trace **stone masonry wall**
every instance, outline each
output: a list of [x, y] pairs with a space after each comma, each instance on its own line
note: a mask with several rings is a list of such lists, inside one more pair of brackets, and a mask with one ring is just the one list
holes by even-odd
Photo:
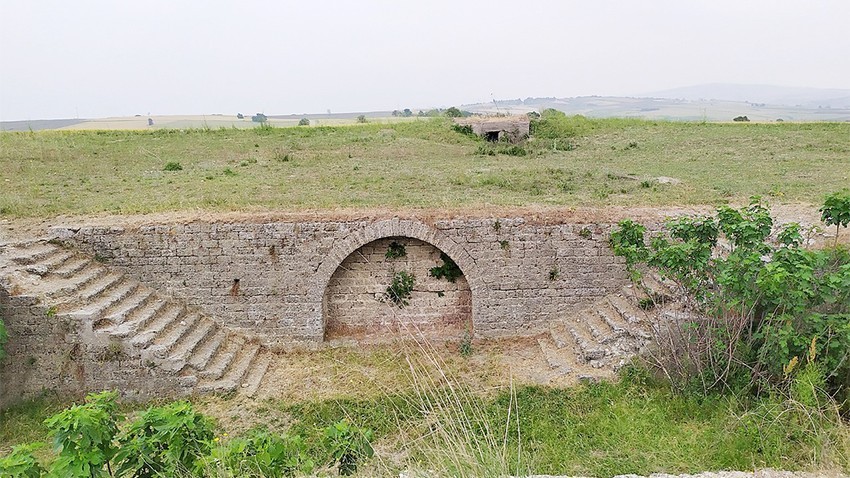
[[4, 285], [0, 283], [0, 312], [10, 337], [4, 348], [8, 354], [0, 364], [0, 409], [21, 399], [36, 396], [43, 391], [52, 391], [64, 396], [78, 396], [93, 390], [118, 389], [129, 399], [141, 399], [185, 392], [192, 389], [179, 387], [179, 378], [147, 366], [139, 359], [128, 359], [119, 348], [94, 340], [90, 331], [80, 330], [80, 322], [67, 319], [55, 314], [35, 298], [23, 295], [11, 295]]
[[323, 341], [326, 317], [323, 303], [328, 285], [344, 260], [363, 245], [385, 238], [400, 237], [420, 240], [449, 255], [460, 266], [471, 292], [473, 333], [478, 337], [490, 338], [534, 334], [544, 331], [551, 320], [564, 315], [572, 308], [610, 293], [627, 281], [621, 259], [614, 257], [607, 244], [608, 225], [538, 223], [521, 218], [468, 218], [427, 221], [395, 218], [383, 220], [366, 219], [313, 221], [203, 221], [123, 227], [81, 226], [53, 228], [54, 235], [86, 250], [144, 282], [200, 308], [230, 326], [257, 336], [270, 345], [314, 344]]

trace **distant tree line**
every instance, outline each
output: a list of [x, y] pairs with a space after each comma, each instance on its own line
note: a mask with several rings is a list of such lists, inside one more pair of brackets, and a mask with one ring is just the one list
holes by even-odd
[[420, 109], [415, 115], [412, 110], [408, 108], [401, 110], [392, 110], [392, 117], [411, 117], [415, 116], [420, 117], [438, 117], [442, 116], [455, 117], [467, 117], [474, 114], [468, 111], [461, 110], [454, 106], [446, 109], [437, 108], [425, 111]]

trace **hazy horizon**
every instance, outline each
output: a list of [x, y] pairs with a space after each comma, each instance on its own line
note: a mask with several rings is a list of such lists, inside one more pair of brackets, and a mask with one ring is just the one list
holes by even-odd
[[387, 110], [485, 102], [495, 99], [605, 95], [627, 96], [710, 83], [755, 84], [837, 89], [850, 89], [850, 36], [843, 34], [845, 20], [850, 17], [850, 3], [837, 0], [807, 1], [694, 1], [655, 0], [644, 2], [561, 2], [439, 1], [417, 4], [383, 1], [347, 3], [239, 2], [167, 2], [159, 0], [131, 4], [96, 1], [77, 2], [0, 0], [0, 121], [145, 115], [239, 113], [287, 114]]

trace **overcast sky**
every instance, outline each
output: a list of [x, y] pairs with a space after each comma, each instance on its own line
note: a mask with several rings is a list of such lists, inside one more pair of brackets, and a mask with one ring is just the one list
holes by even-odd
[[201, 1], [155, 0], [133, 1], [0, 0], [0, 120], [120, 116], [137, 114], [294, 113], [344, 112], [428, 107], [538, 96], [632, 95], [674, 87], [719, 82], [850, 89], [850, 0], [734, 0], [438, 1]]

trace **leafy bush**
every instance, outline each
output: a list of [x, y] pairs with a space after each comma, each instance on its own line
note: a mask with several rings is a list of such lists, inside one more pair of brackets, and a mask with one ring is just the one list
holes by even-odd
[[118, 432], [117, 421], [122, 418], [117, 414], [116, 393], [108, 391], [87, 396], [84, 404], [73, 406], [45, 420], [45, 424], [53, 436], [54, 448], [58, 455], [51, 467], [51, 474], [58, 476], [83, 477], [112, 476], [110, 463], [117, 451], [114, 440]]
[[4, 457], [0, 458], [0, 476], [10, 478], [38, 478], [43, 477], [46, 471], [38, 462], [34, 456], [33, 452], [43, 447], [42, 443], [20, 445], [13, 447], [11, 453]]
[[235, 438], [220, 446], [213, 449], [207, 461], [207, 467], [223, 468], [233, 473], [233, 476], [260, 476], [272, 478], [291, 477], [309, 474], [315, 469], [315, 462], [308, 457], [303, 439], [299, 436], [273, 434], [266, 431], [254, 431], [246, 437]]
[[183, 169], [182, 165], [178, 162], [167, 162], [163, 169], [165, 171], [179, 171], [183, 170]]
[[367, 123], [367, 118], [364, 116], [366, 115], [359, 115], [357, 118], [357, 123]]
[[525, 148], [519, 145], [510, 145], [500, 149], [500, 153], [505, 155], [522, 157], [527, 155]]
[[[700, 319], [682, 325], [675, 347], [659, 358], [658, 364], [682, 386], [697, 379], [705, 388], [782, 386], [790, 364], [808, 355], [815, 357], [823, 371], [827, 389], [832, 393], [846, 394], [850, 385], [850, 262], [850, 252], [841, 248], [817, 250], [804, 249], [800, 225], [792, 224], [781, 228], [771, 240], [773, 222], [766, 204], [754, 197], [749, 206], [737, 210], [725, 206], [718, 209], [716, 217], [690, 217], [667, 222], [666, 233], [655, 233], [645, 247], [645, 228], [625, 220], [610, 237], [615, 254], [625, 257], [630, 268], [641, 262], [657, 270], [662, 277], [672, 280], [693, 299], [689, 305]], [[728, 242], [728, 251], [717, 248], [721, 238]]]
[[839, 227], [847, 227], [850, 222], [850, 191], [844, 190], [845, 191], [836, 192], [827, 196], [823, 205], [819, 210], [822, 214], [821, 220], [827, 225], [836, 225], [836, 236], [835, 240], [837, 245]]
[[388, 298], [400, 308], [402, 308], [409, 305], [409, 301], [415, 280], [415, 276], [412, 274], [405, 271], [401, 271], [394, 274], [391, 284], [387, 287], [386, 292]]
[[323, 441], [330, 455], [329, 464], [338, 466], [339, 475], [346, 476], [354, 474], [359, 466], [364, 460], [372, 457], [374, 453], [371, 443], [373, 439], [373, 432], [368, 429], [364, 429], [351, 424], [345, 419], [325, 428], [323, 436]]
[[120, 438], [120, 449], [115, 457], [118, 464], [116, 474], [120, 476], [128, 474], [136, 478], [151, 478], [161, 476], [174, 476], [179, 472], [199, 473], [203, 467], [203, 458], [210, 453], [214, 432], [213, 424], [208, 418], [194, 411], [190, 403], [182, 401], [159, 407], [151, 407], [139, 417]]
[[451, 126], [452, 130], [463, 135], [475, 138], [479, 137], [475, 134], [471, 125], [466, 125], [452, 124]]
[[301, 118], [298, 123], [298, 126], [309, 126], [310, 124], [310, 120], [307, 118]]
[[612, 232], [609, 238], [609, 243], [613, 250], [614, 254], [625, 258], [627, 270], [634, 281], [640, 279], [640, 273], [635, 269], [635, 265], [646, 260], [648, 253], [644, 238], [646, 231], [645, 227], [629, 219], [620, 222], [617, 229]]
[[363, 461], [373, 455], [371, 444], [374, 432], [340, 421], [326, 428], [310, 428], [315, 432], [321, 432], [321, 436], [308, 435], [307, 440], [300, 434], [277, 434], [259, 430], [222, 442], [220, 437], [214, 437], [213, 423], [201, 414], [194, 411], [188, 402], [176, 402], [160, 407], [149, 408], [121, 434], [116, 424], [124, 419], [117, 414], [116, 392], [104, 392], [87, 396], [84, 404], [72, 406], [44, 421], [54, 438], [56, 456], [46, 471], [33, 454], [44, 444], [36, 443], [13, 447], [11, 453], [0, 457], [0, 478], [29, 478], [51, 476], [67, 478], [124, 477], [141, 478], [171, 476], [261, 476], [280, 478], [312, 474], [317, 463], [337, 466], [342, 475], [352, 474]]

